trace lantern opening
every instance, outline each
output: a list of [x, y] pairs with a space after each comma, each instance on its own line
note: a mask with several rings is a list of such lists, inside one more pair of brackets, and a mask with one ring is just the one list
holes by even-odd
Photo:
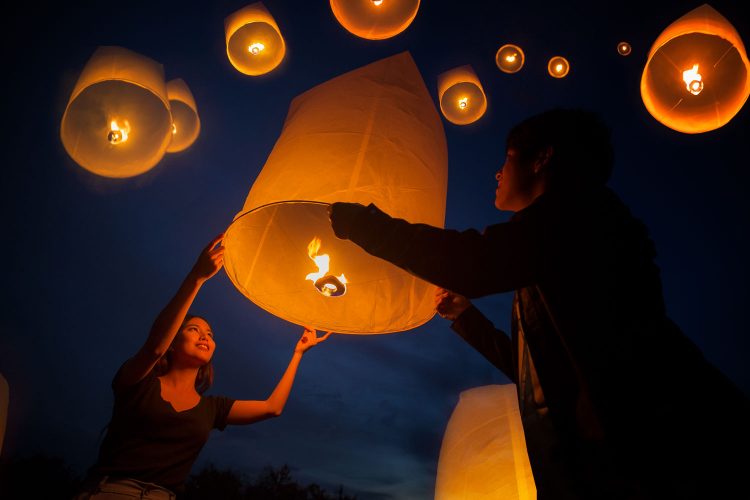
[[458, 107], [463, 110], [467, 108], [468, 104], [468, 97], [464, 97], [458, 100]]
[[694, 95], [699, 95], [704, 88], [704, 84], [702, 80], [702, 76], [699, 72], [699, 64], [694, 64], [692, 68], [688, 70], [683, 71], [683, 81], [685, 82], [687, 90]]
[[263, 43], [259, 42], [254, 42], [256, 43], [252, 43], [248, 48], [248, 51], [253, 55], [258, 55], [262, 51], [265, 49], [265, 45]]
[[130, 129], [129, 124], [127, 120], [123, 122], [124, 126], [121, 128], [118, 124], [116, 120], [112, 120], [110, 126], [110, 130], [107, 136], [109, 142], [114, 145], [120, 144], [127, 141], [129, 135]]
[[305, 279], [313, 281], [315, 288], [323, 295], [327, 297], [337, 297], [345, 294], [347, 281], [343, 273], [338, 277], [327, 274], [330, 267], [330, 258], [328, 254], [317, 255], [321, 245], [321, 239], [315, 236], [308, 245], [308, 255], [315, 263], [318, 268], [318, 272], [308, 274]]

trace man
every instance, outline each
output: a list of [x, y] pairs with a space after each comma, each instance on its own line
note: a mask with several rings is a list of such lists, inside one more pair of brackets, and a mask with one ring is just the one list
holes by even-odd
[[[454, 329], [517, 384], [530, 457], [540, 498], [724, 498], [716, 493], [731, 493], [742, 470], [737, 461], [728, 460], [728, 451], [747, 451], [748, 399], [727, 379], [708, 363], [692, 342], [667, 318], [653, 245], [644, 226], [605, 185], [612, 171], [613, 155], [608, 130], [594, 114], [579, 110], [553, 110], [526, 120], [510, 130], [505, 164], [497, 176], [495, 208], [516, 212], [510, 221], [484, 229], [459, 232], [393, 219], [373, 206], [335, 202], [329, 211], [336, 235], [446, 290], [437, 297], [439, 311], [455, 320]], [[498, 330], [462, 297], [476, 297], [515, 290], [511, 339]]]

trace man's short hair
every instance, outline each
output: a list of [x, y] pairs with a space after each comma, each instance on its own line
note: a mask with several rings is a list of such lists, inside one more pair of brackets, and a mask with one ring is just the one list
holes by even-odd
[[516, 125], [508, 134], [507, 148], [517, 150], [522, 165], [535, 160], [548, 146], [554, 150], [547, 168], [553, 185], [592, 185], [605, 184], [611, 176], [613, 165], [613, 149], [608, 128], [595, 113], [579, 109], [554, 109], [529, 118]]

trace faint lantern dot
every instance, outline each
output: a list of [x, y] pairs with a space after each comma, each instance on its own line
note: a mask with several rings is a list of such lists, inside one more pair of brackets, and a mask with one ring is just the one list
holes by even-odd
[[525, 58], [523, 51], [517, 45], [507, 44], [499, 48], [496, 54], [496, 64], [500, 70], [506, 73], [516, 73], [524, 66]]
[[630, 54], [632, 49], [629, 43], [623, 41], [618, 44], [617, 49], [618, 53], [623, 56], [626, 56]]
[[561, 78], [565, 77], [568, 73], [570, 68], [569, 62], [564, 57], [560, 56], [555, 56], [549, 60], [548, 65], [548, 71], [551, 76], [555, 78]]

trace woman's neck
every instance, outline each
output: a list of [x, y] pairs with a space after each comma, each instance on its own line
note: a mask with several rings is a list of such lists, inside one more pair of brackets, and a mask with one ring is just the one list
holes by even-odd
[[179, 390], [183, 390], [194, 389], [198, 372], [198, 368], [194, 367], [186, 367], [172, 366], [169, 371], [160, 377], [162, 381], [170, 386]]

